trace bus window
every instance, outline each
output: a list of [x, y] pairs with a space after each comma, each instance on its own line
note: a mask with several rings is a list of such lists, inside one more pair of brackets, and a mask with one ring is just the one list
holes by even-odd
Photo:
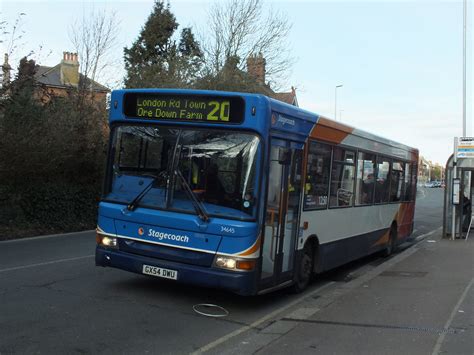
[[[189, 130], [181, 135], [181, 154], [178, 167], [196, 196], [201, 202], [208, 203], [207, 207], [210, 213], [218, 215], [232, 213], [229, 209], [235, 209], [249, 215], [253, 214], [256, 201], [255, 194], [255, 181], [256, 155], [258, 144], [258, 139], [252, 135], [218, 131]], [[183, 191], [185, 187], [177, 184], [178, 190]]]
[[405, 187], [402, 201], [410, 201], [411, 199], [411, 192], [412, 188], [411, 183], [411, 174], [412, 172], [410, 163], [405, 163], [405, 174], [404, 179]]
[[390, 173], [391, 179], [390, 202], [394, 202], [399, 201], [402, 199], [405, 184], [404, 183], [404, 164], [400, 162], [393, 161], [392, 164], [391, 175]]
[[120, 174], [125, 172], [137, 175], [150, 174], [156, 174], [161, 171], [162, 159], [167, 160], [168, 149], [164, 149], [163, 142], [157, 140], [153, 135], [153, 131], [149, 129], [146, 133], [138, 134], [136, 130], [132, 129], [129, 131], [117, 131], [117, 136], [118, 146], [115, 150], [116, 160], [118, 164], [114, 165], [114, 169], [115, 173]]
[[331, 146], [316, 142], [309, 142], [308, 155], [306, 170], [305, 195], [304, 202], [304, 206], [305, 210], [327, 208], [328, 196], [331, 156]]
[[413, 163], [411, 178], [411, 185], [410, 196], [409, 200], [414, 202], [416, 194], [417, 181], [418, 165], [415, 163]]
[[132, 169], [139, 170], [140, 166], [140, 157], [141, 148], [143, 143], [141, 137], [128, 132], [124, 133], [118, 137], [119, 141], [119, 145], [118, 156], [119, 167], [125, 169]]
[[353, 202], [354, 181], [355, 175], [355, 152], [338, 147], [334, 147], [333, 154], [333, 160], [331, 176], [330, 203], [329, 207], [335, 207], [352, 206]]
[[199, 200], [210, 215], [242, 219], [254, 218], [256, 210], [257, 194], [255, 185], [259, 139], [252, 134], [217, 130], [202, 130], [190, 128], [182, 129], [133, 125], [117, 127], [114, 132], [112, 151], [115, 152], [110, 186], [105, 198], [115, 202], [130, 203], [148, 184], [152, 184], [140, 200], [140, 204], [149, 208], [167, 209], [187, 213], [195, 213], [196, 209], [193, 203], [193, 199]]
[[376, 162], [374, 154], [370, 154], [363, 152], [359, 152], [358, 155], [357, 173], [356, 190], [355, 205], [365, 205], [372, 204], [374, 195], [375, 179], [375, 168]]
[[389, 202], [390, 184], [389, 177], [390, 163], [389, 159], [383, 157], [377, 156], [377, 174], [375, 185], [375, 203], [385, 203]]

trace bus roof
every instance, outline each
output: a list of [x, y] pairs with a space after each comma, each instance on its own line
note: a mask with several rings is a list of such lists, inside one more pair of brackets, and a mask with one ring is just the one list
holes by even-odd
[[[230, 97], [233, 96], [239, 96], [248, 101], [266, 103], [269, 107], [272, 113], [276, 113], [285, 117], [290, 117], [295, 120], [294, 126], [288, 125], [279, 125], [272, 122], [271, 129], [287, 132], [298, 130], [299, 135], [302, 139], [302, 135], [335, 144], [346, 145], [378, 152], [383, 151], [391, 151], [390, 155], [412, 156], [413, 161], [418, 155], [418, 150], [403, 144], [333, 120], [323, 116], [260, 94], [224, 91], [181, 89], [142, 88], [140, 89], [126, 89], [114, 90], [112, 93], [112, 100], [119, 98], [127, 93], [146, 93], [181, 94]], [[384, 147], [388, 149], [378, 149]], [[401, 154], [396, 154], [397, 150]]]

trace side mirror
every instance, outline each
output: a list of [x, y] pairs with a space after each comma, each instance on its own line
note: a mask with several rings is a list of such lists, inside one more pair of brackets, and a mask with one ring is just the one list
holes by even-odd
[[278, 160], [279, 164], [284, 165], [290, 165], [291, 161], [291, 153], [290, 149], [286, 148], [279, 148], [279, 153]]

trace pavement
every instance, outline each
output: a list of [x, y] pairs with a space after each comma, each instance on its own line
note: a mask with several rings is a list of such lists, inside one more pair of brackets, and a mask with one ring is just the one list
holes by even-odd
[[467, 241], [441, 239], [441, 230], [437, 229], [413, 246], [399, 252], [377, 267], [346, 283], [334, 283], [323, 290], [312, 292], [292, 309], [217, 340], [200, 349], [195, 353], [232, 354], [423, 354], [474, 354], [474, 232]]

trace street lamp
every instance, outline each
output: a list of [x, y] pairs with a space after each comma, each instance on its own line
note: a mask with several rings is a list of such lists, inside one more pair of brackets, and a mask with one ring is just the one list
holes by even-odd
[[336, 86], [335, 87], [335, 107], [334, 114], [334, 118], [337, 122], [337, 89], [341, 87], [343, 87], [343, 85], [341, 84]]

